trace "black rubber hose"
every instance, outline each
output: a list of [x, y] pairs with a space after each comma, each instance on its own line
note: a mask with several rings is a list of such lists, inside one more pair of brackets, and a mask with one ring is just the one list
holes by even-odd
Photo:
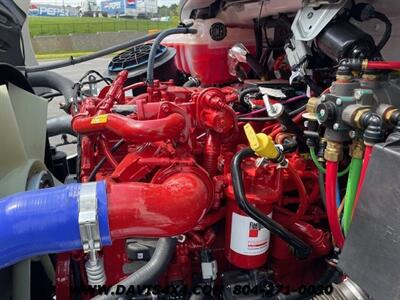
[[[97, 173], [106, 161], [108, 159], [104, 156], [93, 169], [89, 176], [87, 180], [90, 181], [94, 180]], [[125, 142], [123, 141], [125, 140], [121, 139], [115, 143], [110, 150], [111, 152], [112, 153], [113, 153], [118, 150], [120, 146]]]
[[242, 176], [241, 164], [245, 158], [250, 157], [254, 155], [254, 151], [249, 148], [245, 148], [236, 153], [232, 160], [231, 167], [233, 186], [235, 198], [240, 208], [246, 212], [249, 216], [262, 225], [272, 233], [276, 235], [289, 244], [292, 248], [296, 257], [304, 259], [312, 252], [312, 248], [295, 235], [271, 218], [267, 216], [248, 202], [245, 194]]
[[48, 64], [35, 66], [22, 66], [16, 67], [20, 70], [29, 73], [52, 70], [69, 66], [77, 64], [91, 60], [111, 54], [117, 51], [123, 50], [146, 42], [155, 39], [161, 33], [156, 33], [154, 34], [148, 35], [123, 43], [101, 50], [88, 55], [82, 56], [75, 58], [71, 55], [70, 59]]
[[324, 174], [322, 172], [318, 172], [318, 181], [320, 192], [322, 203], [325, 210], [326, 210], [326, 206], [325, 189], [325, 183]]
[[284, 110], [282, 114], [278, 117], [278, 122], [286, 128], [288, 132], [295, 134], [299, 142], [300, 143], [304, 145], [306, 144], [306, 139], [305, 141], [303, 130], [292, 120], [291, 115]]
[[373, 15], [373, 17], [383, 22], [385, 25], [386, 26], [385, 31], [380, 41], [377, 46], [377, 48], [378, 52], [382, 50], [388, 41], [391, 35], [392, 31], [392, 24], [387, 16], [381, 12], [375, 11]]
[[47, 133], [48, 137], [52, 137], [55, 136], [62, 134], [69, 134], [75, 136], [77, 136], [76, 132], [73, 131], [71, 126], [72, 116], [70, 115], [66, 115], [64, 116], [56, 117], [48, 119], [47, 122]]
[[59, 92], [65, 97], [66, 103], [70, 102], [74, 95], [73, 89], [74, 83], [69, 79], [57, 73], [49, 71], [42, 71], [36, 73], [30, 74], [26, 77], [28, 81], [32, 87], [37, 87], [50, 88]]
[[118, 286], [124, 286], [128, 291], [130, 286], [135, 286], [141, 285], [154, 284], [157, 279], [166, 271], [169, 263], [173, 255], [175, 250], [176, 240], [175, 238], [160, 238], [157, 243], [156, 248], [150, 260], [142, 267], [138, 270], [127, 277], [112, 287], [110, 291], [107, 295], [99, 295], [92, 299], [97, 300], [112, 300], [120, 298], [123, 295], [115, 295]]
[[260, 94], [260, 92], [259, 87], [248, 87], [250, 88], [246, 88], [239, 92], [239, 100], [241, 104], [245, 104], [249, 105], [245, 102], [245, 96], [250, 93], [256, 93]]
[[309, 75], [305, 75], [303, 78], [304, 81], [317, 96], [318, 94], [318, 96], [322, 94], [323, 90]]
[[197, 30], [186, 27], [180, 27], [178, 28], [174, 28], [163, 31], [156, 37], [151, 47], [147, 67], [147, 83], [151, 85], [154, 83], [154, 67], [156, 54], [162, 40], [166, 37], [170, 35], [177, 34], [193, 34], [197, 32]]

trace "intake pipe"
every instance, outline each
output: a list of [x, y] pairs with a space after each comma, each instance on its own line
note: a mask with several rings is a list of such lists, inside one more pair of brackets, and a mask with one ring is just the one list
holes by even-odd
[[[154, 238], [175, 236], [189, 231], [197, 225], [207, 211], [211, 202], [207, 185], [199, 176], [193, 173], [176, 173], [168, 177], [161, 183], [113, 183], [97, 182], [94, 196], [97, 200], [97, 212], [100, 236], [102, 245], [110, 245], [111, 241], [131, 237], [148, 237]], [[73, 184], [57, 187], [20, 193], [0, 199], [0, 268], [6, 267], [26, 258], [49, 253], [57, 253], [70, 251], [82, 248], [79, 221], [79, 204], [83, 196], [88, 196], [82, 194], [83, 186], [95, 183]]]
[[73, 131], [71, 127], [71, 123], [72, 117], [71, 115], [64, 115], [66, 116], [61, 116], [48, 119], [47, 122], [47, 133], [48, 137], [51, 137], [56, 136], [62, 134], [68, 134], [76, 136], [76, 132]]
[[107, 114], [90, 117], [79, 115], [75, 116], [72, 121], [72, 129], [79, 134], [89, 134], [96, 133], [107, 130], [113, 133], [128, 142], [137, 143], [153, 142], [168, 139], [178, 140], [186, 126], [184, 117], [180, 114], [176, 113], [172, 113], [166, 117], [160, 119], [150, 120], [134, 120], [130, 118], [116, 114]]
[[[59, 253], [82, 248], [78, 219], [79, 215], [79, 203], [82, 184], [71, 184], [52, 188], [29, 191], [15, 194], [4, 198], [0, 200], [0, 268], [6, 267], [28, 257], [37, 256], [49, 253]], [[98, 222], [102, 245], [111, 245], [111, 240], [108, 222], [108, 208], [105, 182], [98, 182], [96, 186]]]
[[41, 71], [43, 72], [34, 73], [30, 74], [27, 78], [32, 87], [41, 87], [50, 88], [59, 92], [63, 95], [67, 103], [70, 102], [74, 95], [73, 90], [74, 83], [69, 79], [57, 73], [49, 71]]

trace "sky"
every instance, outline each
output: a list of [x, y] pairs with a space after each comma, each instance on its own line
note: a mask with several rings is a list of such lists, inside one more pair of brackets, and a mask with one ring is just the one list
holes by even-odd
[[[36, 3], [55, 4], [62, 5], [64, 1], [65, 5], [79, 5], [80, 2], [81, 4], [81, 0], [31, 0], [32, 3]], [[166, 5], [168, 6], [172, 4], [178, 4], [179, 2], [179, 0], [158, 0], [158, 4], [159, 6]]]

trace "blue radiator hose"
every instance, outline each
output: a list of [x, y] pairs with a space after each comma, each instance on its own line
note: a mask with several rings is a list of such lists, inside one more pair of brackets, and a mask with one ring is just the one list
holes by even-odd
[[[33, 191], [23, 192], [9, 196], [0, 200], [0, 268], [4, 268], [21, 260], [30, 257], [48, 253], [60, 253], [82, 248], [79, 229], [78, 216], [80, 190], [82, 185], [77, 183], [57, 187]], [[100, 235], [102, 241], [102, 245], [111, 245], [111, 240], [108, 222], [107, 199], [105, 182], [98, 182], [96, 185], [97, 201], [97, 209]]]

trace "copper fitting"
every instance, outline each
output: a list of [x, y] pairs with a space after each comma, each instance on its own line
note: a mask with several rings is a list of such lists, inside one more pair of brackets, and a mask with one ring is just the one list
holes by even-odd
[[362, 77], [363, 80], [368, 81], [376, 81], [378, 78], [379, 77], [375, 74], [363, 74]]
[[333, 162], [337, 162], [341, 160], [343, 156], [343, 148], [342, 144], [337, 142], [327, 140], [327, 146], [325, 150], [324, 155], [325, 160]]
[[336, 81], [339, 82], [347, 82], [351, 81], [353, 77], [350, 75], [336, 75]]
[[388, 105], [380, 105], [377, 112], [382, 118], [385, 122], [391, 123], [391, 119], [393, 114], [400, 111], [396, 108], [394, 106]]
[[361, 68], [363, 69], [361, 70], [366, 70], [368, 66], [368, 59], [364, 59], [362, 62]]
[[306, 105], [306, 109], [304, 114], [303, 115], [302, 114], [303, 118], [310, 120], [317, 120], [317, 114], [316, 116], [317, 107], [321, 102], [319, 98], [314, 97], [310, 97]]
[[352, 144], [350, 148], [350, 156], [354, 158], [361, 159], [363, 158], [364, 154], [365, 145], [361, 139], [355, 139]]
[[358, 109], [353, 116], [353, 121], [356, 126], [361, 129], [363, 128], [362, 124], [360, 122], [361, 118], [363, 114], [370, 111], [371, 109], [368, 107], [365, 107]]

